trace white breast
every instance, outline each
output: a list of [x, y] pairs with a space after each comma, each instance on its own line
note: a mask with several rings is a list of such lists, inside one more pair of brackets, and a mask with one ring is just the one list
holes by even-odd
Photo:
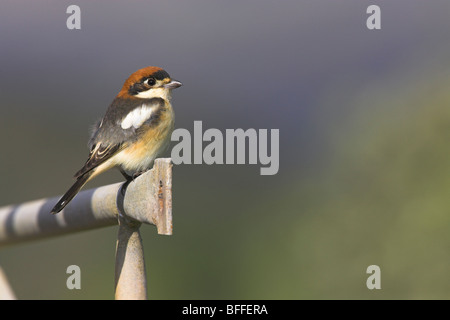
[[120, 122], [121, 127], [124, 129], [128, 129], [132, 127], [136, 128], [135, 129], [139, 128], [142, 124], [150, 118], [153, 112], [153, 108], [147, 105], [143, 104], [142, 106], [135, 109], [128, 113]]

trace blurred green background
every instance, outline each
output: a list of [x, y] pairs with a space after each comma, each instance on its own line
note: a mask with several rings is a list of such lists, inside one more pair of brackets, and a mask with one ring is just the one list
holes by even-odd
[[[447, 144], [450, 139], [450, 2], [446, 0], [346, 1], [174, 1], [4, 1], [0, 2], [0, 92], [2, 99], [0, 115], [0, 177], [0, 206], [63, 194], [72, 182], [72, 175], [85, 162], [90, 126], [101, 117], [129, 74], [144, 66], [158, 65], [185, 85], [173, 93], [177, 128], [193, 129], [193, 121], [202, 119], [204, 128], [280, 129], [280, 170], [275, 176], [259, 176], [259, 165], [181, 165], [174, 167], [173, 198], [174, 236], [158, 236], [153, 226], [142, 226], [150, 299], [449, 299], [450, 281], [446, 281], [450, 263], [450, 152]], [[114, 295], [114, 256], [117, 228], [112, 227], [0, 249], [0, 263], [19, 299], [112, 299]], [[381, 6], [381, 30], [369, 31], [366, 27], [366, 8], [373, 3]], [[72, 3], [81, 7], [81, 30], [73, 31], [66, 29], [66, 8]], [[373, 263], [381, 267], [381, 290], [366, 289], [366, 268]], [[81, 290], [66, 289], [66, 267], [75, 264], [81, 267]], [[122, 180], [121, 174], [113, 171], [88, 184], [87, 189]]]

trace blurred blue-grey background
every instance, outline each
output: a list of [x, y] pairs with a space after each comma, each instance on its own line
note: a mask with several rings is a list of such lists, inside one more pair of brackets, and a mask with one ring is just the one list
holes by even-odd
[[[450, 281], [446, 281], [450, 266], [450, 153], [448, 145], [450, 138], [450, 4], [449, 0], [345, 1], [277, 1], [42, 1], [3, 0], [0, 4], [0, 178], [0, 206], [63, 194], [72, 182], [72, 176], [86, 160], [90, 126], [101, 117], [128, 75], [149, 64], [162, 67], [185, 85], [173, 93], [177, 128], [193, 129], [193, 121], [202, 120], [204, 128], [280, 129], [280, 171], [274, 176], [259, 176], [259, 165], [181, 165], [174, 167], [173, 198], [174, 236], [158, 236], [153, 226], [142, 226], [150, 299], [449, 299]], [[114, 256], [117, 228], [112, 227], [0, 249], [0, 263], [19, 299], [112, 299], [114, 295]], [[66, 29], [66, 8], [73, 3], [81, 7], [81, 30]], [[366, 8], [373, 3], [381, 7], [381, 30], [366, 29]], [[66, 289], [66, 267], [75, 264], [81, 267], [81, 290]], [[373, 263], [381, 268], [381, 290], [366, 289], [366, 268]], [[119, 172], [112, 171], [85, 186], [90, 188], [123, 180]]]

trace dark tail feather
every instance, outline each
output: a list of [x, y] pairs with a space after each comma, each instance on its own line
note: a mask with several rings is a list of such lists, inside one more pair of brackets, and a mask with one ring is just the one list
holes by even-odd
[[71, 186], [69, 190], [65, 193], [54, 207], [50, 213], [55, 214], [59, 212], [64, 209], [67, 204], [72, 200], [84, 185], [86, 184], [93, 172], [94, 171], [90, 171], [79, 177], [78, 178], [76, 182]]

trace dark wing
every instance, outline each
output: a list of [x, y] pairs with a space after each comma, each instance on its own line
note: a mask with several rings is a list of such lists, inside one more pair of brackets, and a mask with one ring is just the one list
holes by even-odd
[[117, 119], [122, 119], [131, 111], [144, 105], [155, 108], [155, 113], [144, 123], [149, 124], [157, 124], [160, 117], [161, 110], [164, 106], [164, 100], [158, 98], [129, 100], [116, 98], [108, 109], [104, 118], [96, 124], [91, 138], [89, 144], [91, 150], [89, 158], [83, 167], [74, 175], [77, 178], [89, 172], [106, 161], [128, 144], [137, 140], [140, 136], [140, 131], [132, 126], [128, 129], [124, 129], [117, 123]]
[[102, 164], [109, 159], [121, 149], [121, 144], [105, 145], [100, 144], [94, 145], [89, 155], [89, 157], [84, 166], [75, 174], [75, 178], [78, 178], [83, 175]]

